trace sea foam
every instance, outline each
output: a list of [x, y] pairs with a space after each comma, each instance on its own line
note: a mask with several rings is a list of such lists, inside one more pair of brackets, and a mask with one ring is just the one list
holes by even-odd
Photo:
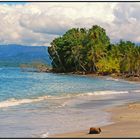
[[39, 97], [35, 99], [14, 99], [14, 98], [4, 101], [0, 102], [0, 108], [11, 107], [11, 106], [15, 106], [19, 105], [24, 104], [35, 102], [38, 102], [44, 100], [48, 98], [48, 96], [42, 96], [44, 97]]
[[[116, 94], [114, 95], [120, 94], [129, 93], [129, 91], [93, 91], [95, 92], [91, 92], [76, 94], [67, 94], [59, 96], [41, 96], [36, 98], [22, 99], [17, 99], [13, 98], [0, 102], [0, 108], [3, 108], [15, 106], [23, 104], [27, 104], [35, 102], [39, 102], [45, 100], [51, 100], [49, 99], [53, 100], [66, 99], [83, 96], [95, 96], [99, 95], [97, 96], [106, 95], [111, 95]], [[137, 91], [136, 89], [135, 92], [139, 92], [139, 90]], [[63, 103], [62, 107], [65, 106]]]

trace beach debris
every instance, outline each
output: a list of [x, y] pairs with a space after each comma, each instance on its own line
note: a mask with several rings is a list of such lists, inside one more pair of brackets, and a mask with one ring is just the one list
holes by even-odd
[[99, 128], [91, 127], [89, 131], [89, 134], [99, 134], [101, 132], [101, 128]]

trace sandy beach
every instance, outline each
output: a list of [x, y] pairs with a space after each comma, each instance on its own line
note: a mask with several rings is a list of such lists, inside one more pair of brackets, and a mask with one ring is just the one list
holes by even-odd
[[[102, 131], [100, 134], [88, 134], [88, 132], [89, 130], [82, 131], [70, 133], [60, 134], [53, 136], [50, 137], [59, 138], [140, 138], [140, 102], [134, 102], [136, 103], [132, 103], [121, 106], [119, 106], [109, 109], [105, 110], [110, 113], [111, 113], [111, 118], [114, 123], [110, 125], [105, 125], [107, 126], [100, 127]], [[92, 124], [93, 126], [94, 128], [94, 124]]]

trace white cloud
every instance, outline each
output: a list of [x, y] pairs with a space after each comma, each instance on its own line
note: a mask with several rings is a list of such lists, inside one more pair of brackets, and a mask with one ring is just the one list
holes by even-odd
[[107, 33], [112, 40], [123, 38], [121, 39], [129, 39], [133, 41], [140, 42], [140, 31], [139, 29], [140, 25], [138, 24], [140, 19], [140, 4], [124, 3], [29, 3], [24, 5], [0, 5], [0, 44], [6, 44], [13, 43], [31, 45], [48, 45], [56, 37], [63, 34], [67, 29], [74, 27], [84, 27], [88, 28], [93, 25], [97, 24], [101, 26], [106, 29]]
[[68, 20], [63, 19], [65, 20], [60, 20], [60, 18], [56, 17], [49, 16], [43, 13], [44, 14], [38, 14], [35, 16], [30, 15], [28, 16], [22, 16], [22, 20], [21, 18], [20, 23], [21, 26], [33, 31], [36, 33], [53, 34], [62, 35], [65, 31], [66, 33], [67, 29], [71, 27], [70, 24], [70, 20], [66, 19]]
[[121, 39], [130, 40], [136, 42], [140, 42], [140, 23], [139, 25], [140, 21], [140, 3], [120, 3], [122, 4], [117, 4], [115, 8], [114, 7], [114, 11], [113, 13], [115, 17], [111, 27], [112, 29], [112, 33], [111, 38]]

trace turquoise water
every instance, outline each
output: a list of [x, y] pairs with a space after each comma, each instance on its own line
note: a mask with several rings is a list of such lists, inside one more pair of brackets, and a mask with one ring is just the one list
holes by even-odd
[[[138, 83], [129, 82], [108, 77], [95, 77], [79, 76], [67, 74], [40, 73], [32, 72], [23, 72], [18, 68], [8, 68], [4, 67], [0, 69], [0, 137], [46, 137], [52, 134], [68, 132], [88, 128], [93, 125], [96, 126], [104, 125], [110, 123], [110, 115], [101, 110], [105, 108], [123, 104], [128, 102], [132, 102], [140, 100], [140, 84]], [[66, 131], [65, 126], [67, 129]]]
[[117, 81], [98, 78], [94, 78], [83, 76], [68, 75], [62, 74], [43, 73], [27, 72], [23, 72], [18, 68], [0, 68], [0, 101], [2, 101], [7, 100], [12, 98], [16, 99], [35, 98], [43, 96], [63, 96], [74, 95], [83, 93], [87, 94], [88, 93], [93, 93], [97, 91], [109, 91], [107, 90], [113, 91], [111, 90], [120, 91], [126, 91], [136, 89], [134, 90], [139, 89], [139, 84], [134, 84], [121, 81]]

